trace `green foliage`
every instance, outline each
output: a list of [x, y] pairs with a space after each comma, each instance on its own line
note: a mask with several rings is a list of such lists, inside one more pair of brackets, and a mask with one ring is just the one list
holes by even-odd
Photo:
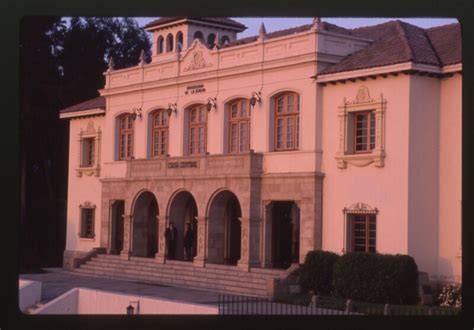
[[405, 255], [387, 255], [371, 253], [354, 252], [346, 254], [338, 259], [334, 266], [333, 280], [334, 294], [341, 297], [357, 300], [375, 303], [406, 304], [413, 304], [418, 302], [418, 271], [416, 263], [412, 257]]
[[302, 286], [305, 291], [312, 290], [318, 294], [329, 294], [332, 290], [332, 281], [334, 264], [335, 264], [339, 257], [337, 254], [325, 251], [309, 251], [306, 256], [304, 264], [300, 268], [299, 274], [300, 276]]

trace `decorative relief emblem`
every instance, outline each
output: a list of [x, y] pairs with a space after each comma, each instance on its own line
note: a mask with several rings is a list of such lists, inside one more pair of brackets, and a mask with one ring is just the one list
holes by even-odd
[[184, 71], [189, 71], [203, 68], [212, 66], [212, 63], [207, 63], [204, 59], [202, 52], [203, 51], [195, 51], [192, 56], [192, 61], [189, 65], [184, 68]]
[[365, 103], [374, 101], [370, 98], [370, 97], [368, 88], [365, 86], [361, 86], [358, 91], [356, 97], [355, 101], [351, 102], [354, 103]]
[[90, 134], [96, 133], [95, 128], [94, 130], [94, 125], [92, 121], [89, 121], [87, 125], [86, 133], [92, 133]]

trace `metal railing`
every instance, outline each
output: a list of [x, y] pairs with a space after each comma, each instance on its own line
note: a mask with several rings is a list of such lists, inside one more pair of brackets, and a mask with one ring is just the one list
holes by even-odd
[[414, 316], [433, 315], [444, 315], [448, 316], [458, 314], [461, 309], [434, 306], [377, 304], [348, 300], [341, 298], [323, 296], [301, 297], [300, 301], [289, 302], [289, 299], [282, 298], [272, 299], [274, 298], [255, 297], [231, 295], [219, 295], [218, 300], [219, 314], [222, 315], [388, 315]]

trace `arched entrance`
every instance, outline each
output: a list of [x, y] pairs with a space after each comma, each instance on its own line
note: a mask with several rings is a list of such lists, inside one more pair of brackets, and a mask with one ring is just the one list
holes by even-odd
[[272, 203], [271, 210], [271, 263], [274, 268], [287, 268], [293, 263], [298, 263], [299, 259], [300, 211], [296, 203], [292, 201], [277, 201]]
[[136, 200], [133, 211], [133, 230], [132, 249], [131, 256], [150, 257], [154, 257], [158, 250], [158, 226], [157, 222], [158, 210], [158, 204], [156, 198], [151, 192], [145, 191], [140, 194]]
[[181, 191], [172, 199], [169, 211], [169, 222], [173, 222], [175, 227], [177, 230], [176, 247], [175, 256], [176, 260], [185, 260], [184, 243], [184, 236], [188, 224], [190, 224], [194, 232], [193, 253], [194, 257], [196, 255], [197, 247], [197, 205], [192, 195], [186, 191]]
[[241, 209], [239, 201], [232, 192], [226, 190], [218, 193], [212, 200], [209, 208], [208, 239], [208, 249], [207, 262], [212, 263], [235, 265], [240, 258], [241, 240], [241, 224], [239, 219], [241, 216]]

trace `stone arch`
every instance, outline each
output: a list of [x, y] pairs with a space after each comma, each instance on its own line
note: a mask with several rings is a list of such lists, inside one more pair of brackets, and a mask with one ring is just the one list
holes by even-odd
[[169, 33], [166, 38], [166, 52], [171, 52], [173, 51], [174, 43], [174, 38], [172, 34], [170, 33]]
[[194, 236], [193, 249], [194, 255], [196, 254], [197, 242], [197, 223], [198, 209], [196, 200], [192, 194], [187, 189], [179, 189], [172, 194], [168, 202], [167, 211], [166, 211], [168, 222], [172, 222], [177, 230], [177, 236], [175, 249], [175, 259], [180, 260], [185, 260], [184, 249], [184, 237], [187, 224], [189, 224], [194, 231]]
[[221, 264], [236, 264], [241, 256], [241, 226], [240, 219], [242, 216], [241, 204], [237, 196], [230, 190], [226, 188], [221, 188], [212, 195], [208, 203], [206, 213], [208, 219], [207, 252], [207, 262]]
[[158, 202], [154, 194], [148, 190], [142, 188], [136, 195], [131, 205], [132, 225], [131, 231], [132, 229], [131, 253], [133, 256], [148, 257], [154, 257], [158, 250], [158, 221], [159, 211]]

